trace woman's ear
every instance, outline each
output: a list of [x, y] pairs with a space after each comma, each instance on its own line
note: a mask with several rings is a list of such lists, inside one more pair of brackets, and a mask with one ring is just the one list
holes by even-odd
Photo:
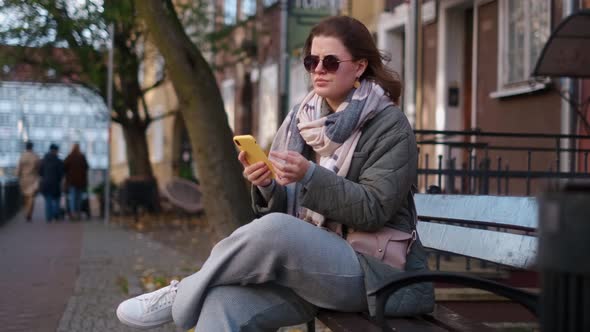
[[366, 59], [361, 59], [356, 62], [356, 77], [361, 77], [362, 75], [365, 71], [368, 65], [368, 60]]

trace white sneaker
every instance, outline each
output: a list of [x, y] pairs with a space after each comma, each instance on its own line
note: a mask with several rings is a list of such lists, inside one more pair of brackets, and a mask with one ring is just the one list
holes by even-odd
[[143, 294], [125, 301], [119, 305], [116, 312], [119, 319], [123, 324], [139, 329], [147, 329], [159, 326], [168, 323], [172, 321], [172, 315], [171, 311], [172, 305], [176, 296], [178, 280], [172, 280], [170, 285], [150, 293]]

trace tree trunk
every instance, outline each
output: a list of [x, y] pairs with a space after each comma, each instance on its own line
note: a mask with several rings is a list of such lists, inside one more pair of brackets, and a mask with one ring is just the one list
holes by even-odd
[[153, 172], [149, 156], [149, 152], [146, 135], [146, 130], [138, 126], [130, 124], [121, 127], [122, 128], [125, 139], [127, 159], [128, 163], [129, 175], [132, 176], [153, 177]]
[[139, 15], [151, 32], [151, 36], [164, 58], [172, 82], [181, 104], [186, 106], [182, 110], [197, 165], [198, 174], [204, 196], [204, 204], [208, 219], [215, 231], [218, 238], [226, 237], [236, 228], [250, 221], [254, 217], [250, 207], [247, 187], [241, 174], [242, 168], [238, 161], [221, 95], [214, 76], [207, 62], [185, 33], [170, 0], [134, 0]]

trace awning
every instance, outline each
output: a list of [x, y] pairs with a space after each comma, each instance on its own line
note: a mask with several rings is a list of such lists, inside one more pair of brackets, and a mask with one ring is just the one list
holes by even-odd
[[545, 45], [538, 60], [534, 70], [531, 76], [540, 77], [546, 76], [555, 77], [590, 78], [590, 10], [586, 9], [577, 12], [569, 16], [562, 21], [552, 33]]

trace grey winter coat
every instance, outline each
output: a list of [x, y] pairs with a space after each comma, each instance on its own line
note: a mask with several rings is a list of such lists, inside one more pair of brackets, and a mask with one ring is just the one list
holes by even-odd
[[[413, 131], [404, 114], [394, 105], [385, 109], [365, 125], [352, 159], [348, 174], [345, 179], [324, 168], [316, 166], [310, 180], [299, 190], [297, 200], [302, 206], [324, 215], [326, 220], [338, 222], [358, 230], [373, 231], [387, 225], [409, 233], [415, 214], [411, 189], [417, 178], [417, 147]], [[385, 312], [391, 316], [403, 316], [431, 312], [434, 305], [434, 294], [432, 284], [424, 283], [407, 287], [394, 294], [388, 301]], [[359, 260], [365, 274], [365, 286], [367, 294], [379, 288], [400, 271], [372, 257], [358, 254]], [[256, 213], [285, 212], [287, 208], [287, 195], [284, 186], [276, 185], [268, 203], [256, 187], [252, 188], [253, 207]], [[418, 238], [407, 257], [406, 271], [427, 270], [426, 253]], [[374, 310], [372, 300], [368, 299], [370, 313]]]

